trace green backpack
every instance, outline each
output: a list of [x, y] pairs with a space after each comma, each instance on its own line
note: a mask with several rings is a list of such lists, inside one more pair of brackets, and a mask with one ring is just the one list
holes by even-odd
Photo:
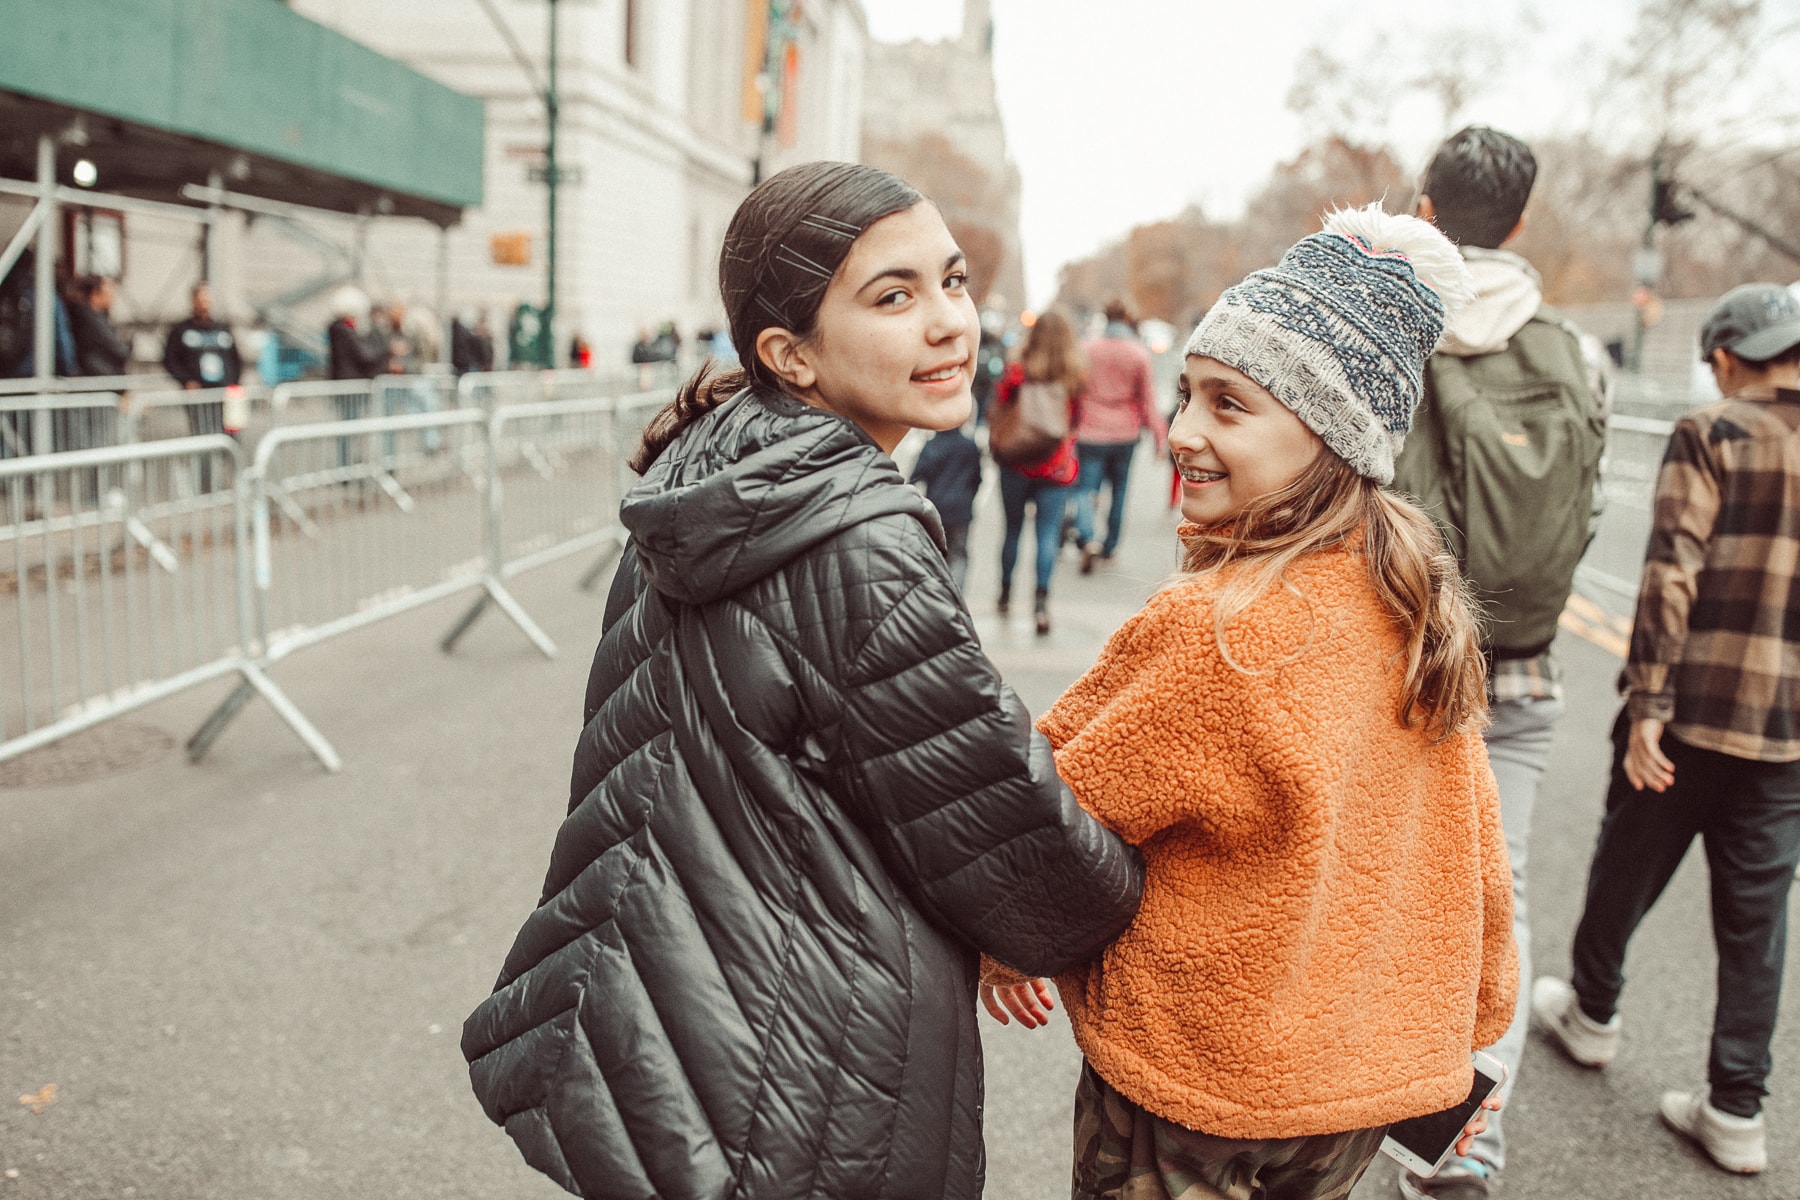
[[1538, 652], [1551, 643], [1589, 537], [1606, 420], [1592, 389], [1577, 334], [1557, 315], [1542, 308], [1500, 352], [1467, 358], [1435, 353], [1426, 364], [1424, 396], [1397, 464], [1393, 490], [1412, 495], [1439, 525], [1448, 546], [1474, 585], [1484, 610], [1484, 643], [1505, 658]]

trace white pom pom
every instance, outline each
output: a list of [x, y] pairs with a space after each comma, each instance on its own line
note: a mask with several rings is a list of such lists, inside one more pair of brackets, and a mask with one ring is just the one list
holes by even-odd
[[1385, 212], [1378, 201], [1361, 208], [1340, 209], [1325, 215], [1324, 230], [1358, 238], [1374, 252], [1395, 251], [1408, 258], [1418, 279], [1438, 295], [1450, 319], [1474, 298], [1474, 280], [1456, 247], [1433, 225], [1417, 217]]

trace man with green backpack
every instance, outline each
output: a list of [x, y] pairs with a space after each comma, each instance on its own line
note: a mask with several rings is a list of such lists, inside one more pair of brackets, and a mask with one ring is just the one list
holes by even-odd
[[[1563, 703], [1560, 669], [1550, 649], [1598, 510], [1598, 477], [1611, 390], [1602, 346], [1543, 305], [1540, 277], [1526, 260], [1503, 247], [1519, 232], [1538, 166], [1524, 142], [1483, 126], [1460, 130], [1439, 146], [1421, 182], [1417, 211], [1458, 244], [1477, 283], [1477, 299], [1454, 318], [1426, 370], [1424, 395], [1396, 467], [1395, 490], [1414, 496], [1433, 516], [1483, 604], [1492, 722], [1485, 735], [1498, 787], [1514, 878], [1516, 935], [1522, 985], [1531, 979], [1524, 875], [1532, 809]], [[1496, 1114], [1465, 1157], [1454, 1158], [1431, 1179], [1401, 1173], [1398, 1191], [1409, 1200], [1481, 1200], [1504, 1165], [1502, 1118]], [[1517, 1077], [1530, 1006], [1520, 1002], [1512, 1026], [1491, 1051], [1509, 1067], [1508, 1092]]]

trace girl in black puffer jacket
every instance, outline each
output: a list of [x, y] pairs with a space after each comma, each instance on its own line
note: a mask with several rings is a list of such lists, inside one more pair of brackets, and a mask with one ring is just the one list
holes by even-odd
[[741, 205], [724, 240], [720, 284], [745, 371], [693, 380], [649, 428], [621, 516], [631, 535], [609, 598], [575, 757], [569, 814], [558, 834], [540, 905], [523, 925], [492, 994], [465, 1023], [463, 1044], [478, 1097], [535, 1166], [583, 1197], [975, 1200], [982, 1186], [980, 1045], [973, 1020], [978, 950], [1035, 977], [1089, 960], [1132, 921], [1143, 881], [1137, 853], [1085, 815], [1056, 776], [1046, 744], [984, 656], [945, 564], [940, 522], [888, 457], [908, 428], [950, 429], [967, 419], [978, 328], [962, 257], [935, 207], [902, 181], [867, 166], [818, 162], [775, 175]]

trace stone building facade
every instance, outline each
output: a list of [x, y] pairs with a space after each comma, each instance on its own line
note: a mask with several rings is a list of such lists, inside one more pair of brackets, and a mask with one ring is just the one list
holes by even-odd
[[863, 92], [862, 151], [864, 160], [891, 170], [915, 183], [935, 199], [970, 258], [977, 296], [985, 302], [1016, 311], [1026, 300], [1019, 228], [1021, 187], [1019, 171], [1010, 157], [996, 94], [992, 52], [995, 32], [989, 0], [965, 0], [963, 32], [958, 39], [936, 42], [870, 44]]
[[[729, 218], [751, 185], [760, 157], [764, 175], [798, 161], [860, 157], [863, 74], [869, 38], [861, 0], [562, 0], [559, 33], [561, 111], [559, 159], [577, 177], [559, 188], [558, 353], [577, 332], [590, 342], [598, 366], [623, 364], [639, 327], [673, 320], [684, 335], [722, 322], [716, 275], [718, 249]], [[542, 175], [545, 109], [520, 65], [476, 0], [288, 0], [295, 10], [487, 103], [486, 199], [448, 237], [450, 310], [486, 308], [500, 331], [516, 303], [544, 301], [546, 198]], [[366, 288], [429, 305], [436, 289], [437, 232], [427, 226], [375, 221], [367, 230]], [[798, 71], [786, 93], [792, 108], [781, 129], [767, 136], [745, 107], [756, 95], [760, 17], [773, 9], [789, 14]], [[543, 0], [511, 0], [497, 6], [541, 81], [546, 75], [548, 4]], [[264, 252], [248, 251], [250, 294], [270, 294], [317, 266], [276, 237]], [[529, 263], [499, 266], [491, 256], [492, 237], [528, 234]]]

